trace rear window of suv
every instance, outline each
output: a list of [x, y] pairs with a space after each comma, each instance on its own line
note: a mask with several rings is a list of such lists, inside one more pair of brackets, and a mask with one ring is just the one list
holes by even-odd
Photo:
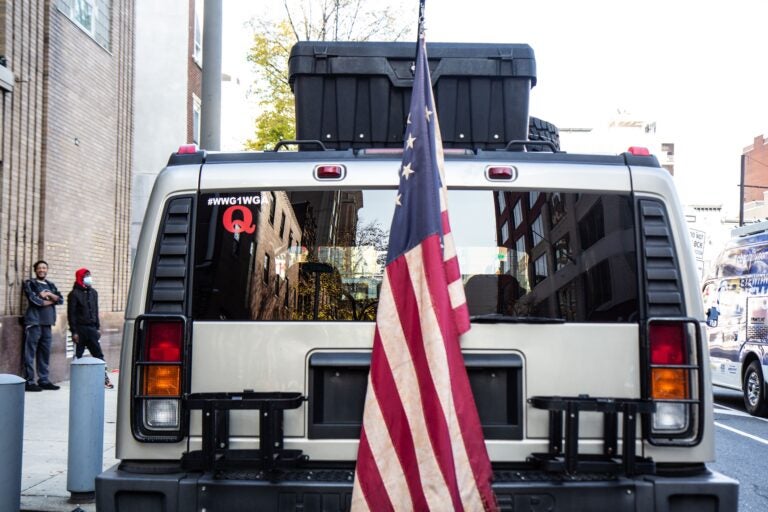
[[[380, 190], [252, 190], [201, 194], [196, 218], [194, 266], [193, 317], [198, 320], [375, 321], [396, 191]], [[636, 322], [638, 303], [634, 216], [629, 195], [530, 191], [450, 190], [449, 207], [470, 314], [476, 319], [499, 317], [512, 320], [584, 322]]]

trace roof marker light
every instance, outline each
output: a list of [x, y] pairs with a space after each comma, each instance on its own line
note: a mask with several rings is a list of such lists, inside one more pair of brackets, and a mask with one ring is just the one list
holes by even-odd
[[319, 165], [315, 167], [315, 178], [323, 180], [339, 180], [344, 178], [345, 172], [345, 168], [343, 165], [333, 164], [329, 164], [327, 165]]
[[186, 144], [179, 146], [179, 148], [177, 154], [192, 154], [197, 153], [198, 149], [196, 144]]
[[628, 148], [628, 152], [633, 155], [636, 156], [650, 156], [650, 152], [647, 147], [636, 146], [632, 146]]
[[488, 166], [486, 169], [486, 175], [489, 180], [512, 180], [516, 179], [517, 175], [517, 169], [513, 166]]

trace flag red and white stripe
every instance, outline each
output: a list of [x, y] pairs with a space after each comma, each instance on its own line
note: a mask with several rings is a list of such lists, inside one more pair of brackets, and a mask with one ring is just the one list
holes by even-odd
[[496, 503], [491, 487], [491, 467], [459, 342], [460, 335], [469, 329], [469, 320], [458, 261], [448, 218], [442, 149], [432, 95], [423, 37], [419, 45], [407, 135], [413, 142], [406, 144], [400, 184], [390, 238], [389, 249], [379, 301], [363, 423], [360, 439], [352, 504], [352, 511], [374, 510], [419, 511], [463, 510], [468, 511], [496, 510]]

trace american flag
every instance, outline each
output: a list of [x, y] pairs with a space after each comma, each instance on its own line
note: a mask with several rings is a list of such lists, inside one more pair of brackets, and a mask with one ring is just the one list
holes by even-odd
[[459, 336], [469, 329], [469, 316], [447, 210], [442, 148], [430, 80], [424, 36], [419, 40], [414, 82], [395, 209], [378, 311], [352, 500], [352, 511], [374, 510], [421, 511], [463, 510], [467, 511], [496, 510], [496, 503], [491, 486], [491, 467], [459, 343]]

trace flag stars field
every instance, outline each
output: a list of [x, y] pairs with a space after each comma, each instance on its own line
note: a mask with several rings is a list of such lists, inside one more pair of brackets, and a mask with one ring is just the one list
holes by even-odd
[[405, 164], [407, 165], [402, 166], [402, 177], [408, 180], [409, 176], [415, 172], [411, 167], [411, 163]]

